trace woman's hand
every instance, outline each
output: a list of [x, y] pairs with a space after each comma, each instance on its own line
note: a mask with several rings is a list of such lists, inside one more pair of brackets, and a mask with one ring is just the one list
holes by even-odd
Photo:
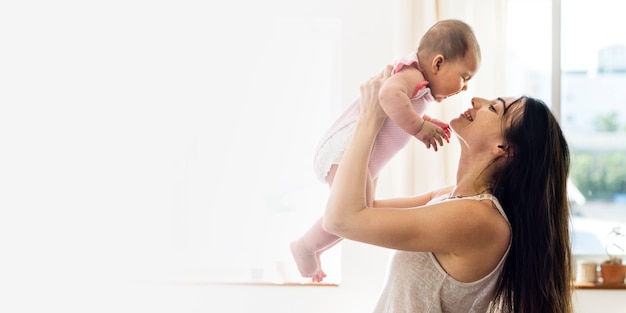
[[387, 65], [385, 69], [378, 74], [374, 76], [360, 86], [360, 118], [370, 119], [378, 123], [382, 126], [382, 124], [387, 117], [380, 104], [379, 96], [379, 92], [384, 81], [385, 81], [390, 77], [393, 68], [392, 65]]

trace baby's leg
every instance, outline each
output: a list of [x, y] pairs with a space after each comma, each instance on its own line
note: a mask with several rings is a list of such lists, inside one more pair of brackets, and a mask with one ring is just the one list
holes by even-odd
[[322, 270], [321, 267], [320, 257], [321, 253], [338, 243], [342, 238], [327, 232], [323, 229], [322, 224], [323, 218], [319, 218], [312, 226], [301, 238], [292, 242], [290, 246], [291, 251], [300, 273], [304, 277], [311, 277], [315, 281], [320, 282], [326, 276]]
[[[321, 268], [320, 257], [321, 253], [338, 243], [343, 238], [327, 232], [323, 229], [322, 224], [323, 218], [319, 218], [312, 226], [301, 238], [292, 242], [290, 246], [292, 254], [297, 265], [299, 271], [303, 277], [312, 277], [314, 282], [321, 282], [326, 275]], [[331, 186], [337, 166], [333, 165], [327, 177], [327, 181]]]

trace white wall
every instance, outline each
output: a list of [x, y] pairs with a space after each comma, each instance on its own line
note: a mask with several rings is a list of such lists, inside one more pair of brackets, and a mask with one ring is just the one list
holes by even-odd
[[574, 299], [574, 307], [576, 313], [590, 313], [599, 312], [622, 313], [626, 312], [626, 290], [579, 290], [575, 292]]

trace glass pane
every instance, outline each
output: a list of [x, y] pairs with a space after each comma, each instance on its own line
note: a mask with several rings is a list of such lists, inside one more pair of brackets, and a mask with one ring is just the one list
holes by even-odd
[[[561, 5], [561, 87], [560, 122], [569, 143], [572, 154], [572, 163], [568, 196], [572, 204], [573, 222], [572, 246], [576, 255], [592, 255], [599, 260], [605, 257], [605, 247], [611, 231], [617, 226], [626, 231], [626, 87], [626, 38], [623, 34], [626, 24], [622, 17], [626, 2], [611, 0], [562, 0]], [[508, 33], [507, 93], [513, 95], [522, 93], [543, 99], [550, 105], [551, 97], [552, 0], [509, 0], [508, 5]], [[611, 253], [618, 253], [620, 249], [613, 249]]]
[[614, 226], [626, 230], [626, 39], [623, 32], [626, 27], [626, 22], [623, 18], [626, 2], [610, 0], [564, 0], [562, 4], [561, 123], [569, 143], [572, 154], [571, 181], [576, 188], [573, 192], [579, 193], [577, 200], [573, 202], [574, 250], [575, 254], [605, 254], [606, 239]]
[[[508, 2], [507, 29], [507, 95], [513, 96], [520, 95], [527, 95], [542, 99], [549, 104], [551, 97], [551, 68], [552, 64], [551, 55], [551, 1], [547, 0], [512, 0]], [[527, 19], [532, 18], [532, 23]]]

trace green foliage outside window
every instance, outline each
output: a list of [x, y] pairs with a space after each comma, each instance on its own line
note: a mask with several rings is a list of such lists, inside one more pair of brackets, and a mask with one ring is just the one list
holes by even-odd
[[622, 151], [614, 151], [610, 152], [590, 152], [576, 153], [572, 155], [572, 160], [570, 176], [573, 182], [585, 196], [588, 200], [611, 200], [615, 194], [626, 194], [626, 152]]
[[607, 114], [597, 116], [595, 119], [595, 126], [597, 131], [602, 132], [615, 132], [619, 131], [620, 127], [618, 117], [618, 112], [612, 112]]

